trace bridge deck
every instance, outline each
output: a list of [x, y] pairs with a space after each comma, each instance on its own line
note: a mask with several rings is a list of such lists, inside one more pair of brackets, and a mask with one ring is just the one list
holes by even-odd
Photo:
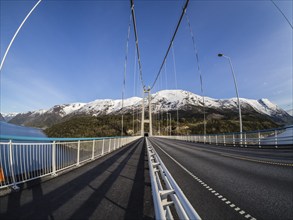
[[87, 164], [79, 168], [66, 173], [41, 184], [34, 182], [27, 186], [22, 188], [19, 192], [10, 194], [0, 198], [0, 219], [100, 219], [143, 219], [153, 218], [154, 214], [147, 165], [147, 157], [143, 139], [139, 139], [134, 144], [127, 146], [93, 162]]

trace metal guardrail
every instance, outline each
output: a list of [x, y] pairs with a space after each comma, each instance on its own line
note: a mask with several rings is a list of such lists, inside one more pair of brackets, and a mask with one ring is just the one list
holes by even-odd
[[124, 137], [88, 138], [61, 138], [57, 139], [47, 138], [32, 138], [14, 137], [10, 139], [8, 136], [0, 136], [0, 189], [12, 186], [11, 187], [16, 190], [18, 189], [18, 184], [50, 175], [55, 176], [61, 171], [70, 168], [78, 167], [82, 164], [105, 155], [116, 150], [140, 137]]
[[245, 147], [252, 146], [260, 148], [265, 147], [277, 148], [283, 146], [293, 146], [293, 126], [287, 126], [287, 127], [255, 131], [251, 131], [239, 133], [212, 134], [204, 135], [194, 135], [172, 136], [157, 136], [159, 137], [173, 139], [182, 140], [191, 142], [195, 142], [207, 144], [211, 144], [229, 146], [238, 146]]
[[193, 220], [201, 219], [177, 184], [167, 169], [157, 153], [148, 139], [147, 137], [146, 139], [149, 168], [154, 206], [156, 219], [164, 220], [165, 219], [173, 219], [172, 210], [171, 212], [170, 206], [174, 205], [177, 214], [180, 219], [195, 219]]

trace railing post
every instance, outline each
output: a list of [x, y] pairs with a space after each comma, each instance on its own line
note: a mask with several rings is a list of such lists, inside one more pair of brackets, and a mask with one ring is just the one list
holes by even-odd
[[235, 136], [233, 132], [233, 146], [235, 146]]
[[224, 146], [226, 146], [226, 140], [225, 133], [223, 136]]
[[108, 153], [110, 153], [111, 147], [111, 139], [109, 139], [109, 146]]
[[260, 139], [260, 132], [258, 132], [258, 144], [259, 148], [261, 148]]
[[52, 175], [54, 176], [58, 175], [56, 173], [56, 141], [53, 141], [52, 148]]
[[278, 143], [277, 130], [274, 131], [275, 139], [275, 148], [278, 148]]
[[78, 144], [77, 157], [77, 161], [76, 166], [79, 166], [80, 164], [80, 140], [78, 140]]
[[104, 155], [104, 151], [105, 139], [103, 139], [102, 148], [101, 156], [102, 155], [103, 156]]
[[15, 190], [19, 190], [19, 188], [16, 184], [15, 175], [13, 165], [13, 157], [12, 140], [10, 140], [9, 143], [9, 155], [10, 167], [12, 178], [13, 184], [12, 188]]
[[217, 134], [216, 136], [216, 145], [218, 145]]
[[94, 154], [95, 144], [95, 140], [93, 140], [92, 153], [92, 158], [90, 159], [94, 160]]
[[211, 135], [209, 135], [209, 144], [211, 144]]
[[247, 146], [247, 135], [248, 134], [244, 133], [245, 145], [246, 148]]

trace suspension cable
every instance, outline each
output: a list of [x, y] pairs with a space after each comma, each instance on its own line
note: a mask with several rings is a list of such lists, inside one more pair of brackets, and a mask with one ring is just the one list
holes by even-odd
[[293, 30], [293, 27], [289, 20], [286, 16], [282, 11], [273, 0], [271, 0], [271, 1], [277, 9], [283, 16], [291, 27]]
[[186, 11], [185, 10], [185, 14], [187, 22], [189, 27], [190, 33], [192, 39], [193, 47], [194, 52], [196, 56], [197, 68], [199, 73], [200, 79], [201, 91], [203, 99], [203, 106], [204, 122], [204, 136], [206, 133], [206, 124], [205, 107], [205, 99], [203, 87], [203, 83], [202, 74], [200, 66], [199, 57], [197, 47], [195, 42], [195, 38], [192, 30], [189, 17]]
[[[136, 62], [137, 62], [136, 59], [136, 48], [134, 51], [134, 61], [133, 76], [134, 81], [133, 86], [133, 97], [137, 96], [136, 95], [136, 71], [137, 73], [136, 69], [137, 71]], [[135, 106], [133, 106], [133, 135], [135, 135]]]
[[186, 11], [189, 1], [190, 0], [186, 0], [184, 7], [183, 7], [181, 15], [176, 27], [175, 31], [172, 37], [168, 48], [166, 53], [159, 70], [155, 79], [151, 87], [149, 88], [151, 89], [153, 88], [157, 81], [159, 76], [160, 75], [166, 59], [168, 55], [171, 48], [172, 44], [174, 40], [180, 25], [183, 17]]
[[7, 55], [9, 51], [11, 46], [15, 39], [18, 34], [18, 33], [28, 18], [34, 10], [39, 4], [42, 0], [39, 0], [30, 11], [24, 19], [18, 28], [10, 42], [5, 52], [2, 60], [0, 66], [0, 71], [1, 71], [5, 61]]
[[122, 109], [121, 127], [122, 127], [121, 132], [121, 136], [123, 136], [124, 120], [123, 107], [124, 109], [124, 97], [125, 93], [126, 79], [127, 66], [128, 54], [129, 42], [130, 34], [131, 18], [131, 13], [130, 16], [128, 28], [128, 31], [126, 45], [125, 57], [124, 68], [123, 80], [122, 97], [122, 106], [121, 111]]
[[130, 0], [131, 6], [132, 17], [134, 32], [136, 44], [137, 56], [139, 67], [140, 79], [143, 89], [145, 88], [145, 85], [143, 80], [142, 69], [141, 61], [140, 56], [140, 52], [139, 48], [138, 37], [136, 25], [136, 19], [135, 15], [134, 4], [133, 0]]
[[[175, 57], [174, 46], [172, 42], [172, 49], [173, 65], [174, 71], [175, 81], [175, 85], [176, 91], [178, 86], [177, 83], [177, 75], [176, 66]], [[176, 131], [176, 135], [178, 135], [179, 125], [179, 111], [178, 106], [179, 102], [177, 105], [176, 112], [177, 118]]]

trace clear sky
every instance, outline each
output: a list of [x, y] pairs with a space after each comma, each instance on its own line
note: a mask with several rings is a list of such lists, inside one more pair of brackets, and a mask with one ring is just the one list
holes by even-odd
[[[24, 25], [11, 48], [1, 72], [1, 112], [23, 112], [31, 110], [46, 109], [56, 104], [90, 101], [107, 98], [116, 99], [121, 98], [127, 31], [130, 14], [129, 1], [69, 0], [43, 0]], [[270, 1], [210, 1], [191, 1], [187, 10], [195, 36], [203, 78], [204, 95], [214, 98], [231, 98], [236, 96], [231, 72], [228, 60], [216, 56], [220, 52], [231, 57], [237, 78], [240, 97], [254, 99], [267, 98], [285, 109], [292, 109], [292, 29], [281, 14]], [[135, 0], [135, 6], [143, 75], [146, 84], [151, 86], [159, 69], [182, 10], [184, 0], [160, 1]], [[188, 25], [184, 17], [174, 43], [178, 88], [201, 94], [196, 61]], [[0, 33], [1, 59], [14, 33], [26, 15], [37, 1], [33, 0], [1, 0], [0, 21]], [[133, 29], [131, 28], [127, 68], [126, 97], [141, 96], [134, 63], [135, 45]], [[154, 90], [176, 89], [172, 56], [168, 56], [165, 76], [165, 68]], [[292, 23], [293, 0], [274, 1]]]

